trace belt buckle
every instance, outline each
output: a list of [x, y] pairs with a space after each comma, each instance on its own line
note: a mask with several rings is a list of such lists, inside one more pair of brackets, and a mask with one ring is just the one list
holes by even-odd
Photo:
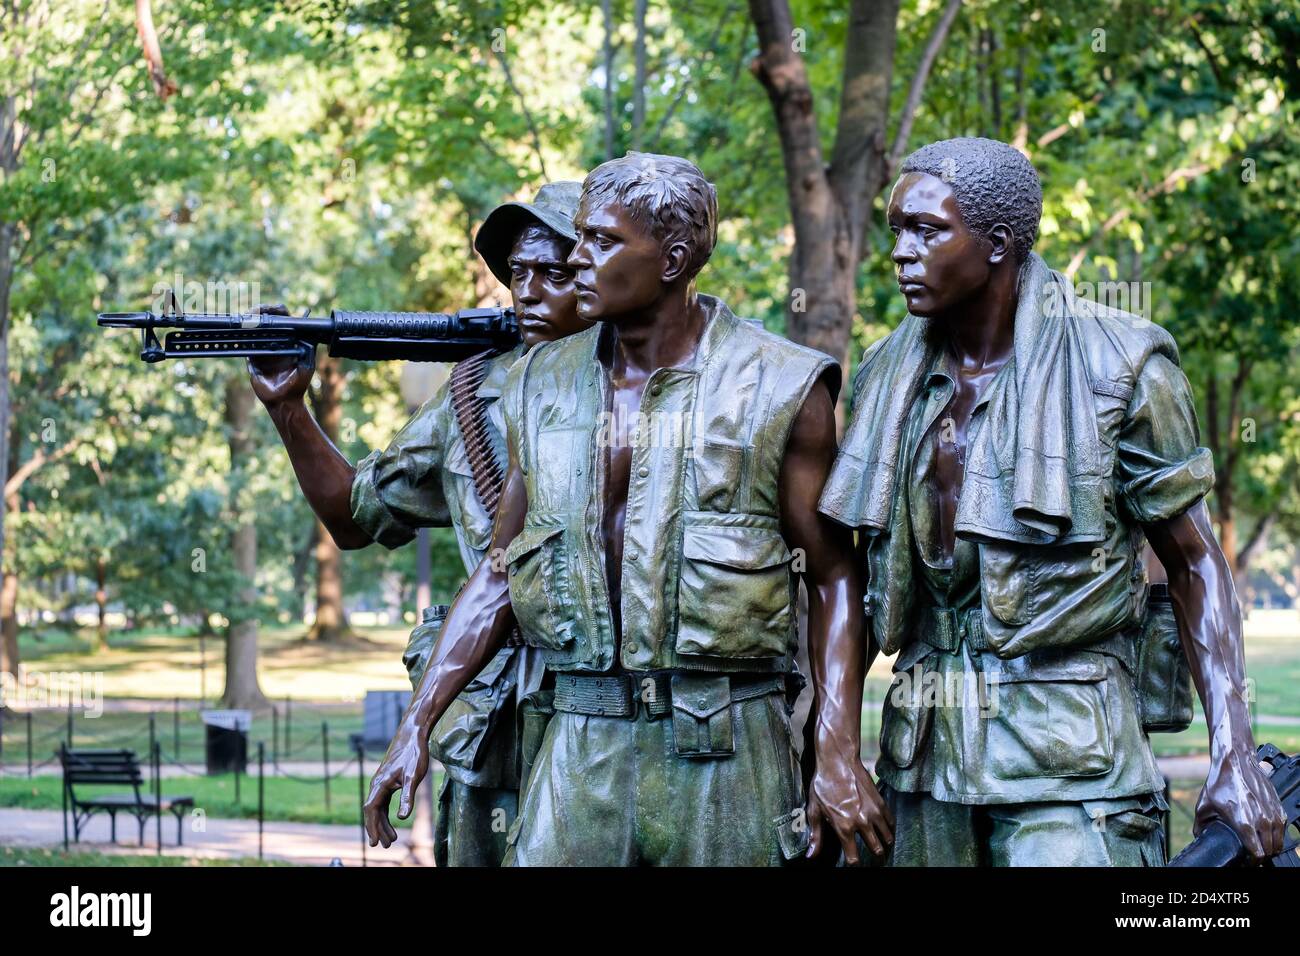
[[959, 643], [963, 642], [968, 640], [969, 631], [968, 624], [968, 613], [965, 611], [959, 611], [955, 609], [951, 609], [954, 623], [954, 633]]

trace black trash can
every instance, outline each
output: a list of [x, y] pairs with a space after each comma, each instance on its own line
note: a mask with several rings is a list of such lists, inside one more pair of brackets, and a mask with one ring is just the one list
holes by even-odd
[[202, 711], [201, 715], [205, 728], [205, 743], [206, 771], [210, 775], [247, 771], [248, 734], [251, 727], [251, 712], [247, 710]]

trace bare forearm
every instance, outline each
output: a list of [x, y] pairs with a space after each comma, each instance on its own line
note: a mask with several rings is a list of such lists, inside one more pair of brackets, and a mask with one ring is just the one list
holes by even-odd
[[304, 496], [340, 548], [347, 549], [361, 548], [371, 543], [372, 539], [351, 517], [351, 490], [356, 470], [330, 441], [301, 400], [283, 402], [266, 406], [288, 454]]
[[1235, 748], [1248, 752], [1253, 749], [1247, 704], [1241, 613], [1230, 570], [1213, 534], [1203, 502], [1187, 513], [1148, 530], [1148, 538], [1166, 570], [1180, 636], [1209, 727], [1211, 752], [1219, 757]]
[[1182, 640], [1209, 728], [1211, 752], [1217, 754], [1233, 747], [1251, 749], [1249, 712], [1247, 707], [1240, 609], [1230, 575], [1221, 554], [1207, 554], [1195, 563], [1184, 568], [1170, 569], [1169, 585]]
[[493, 570], [491, 557], [485, 557], [457, 596], [444, 623], [439, 640], [435, 646], [423, 679], [417, 689], [410, 713], [426, 736], [452, 702], [505, 644], [515, 622], [509, 599], [508, 582], [505, 574]]
[[858, 755], [861, 749], [861, 718], [866, 659], [860, 609], [860, 598], [853, 575], [845, 575], [822, 586], [809, 588], [809, 655], [815, 694], [816, 722], [815, 745], [819, 754], [836, 750]]

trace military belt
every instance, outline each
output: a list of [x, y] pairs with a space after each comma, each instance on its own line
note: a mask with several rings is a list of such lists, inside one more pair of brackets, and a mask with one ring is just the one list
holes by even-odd
[[[613, 675], [558, 673], [555, 677], [554, 710], [561, 712], [592, 716], [636, 718], [643, 703], [648, 721], [666, 717], [672, 711], [670, 683], [675, 672], [698, 677], [700, 672], [663, 670]], [[730, 679], [730, 698], [733, 703], [774, 693], [784, 693], [786, 689], [786, 675], [748, 676], [731, 674]]]
[[964, 639], [971, 650], [978, 651], [988, 650], [988, 645], [983, 627], [982, 608], [978, 605], [961, 611], [948, 607], [930, 607], [922, 614], [921, 638], [933, 648], [951, 653], [956, 651]]

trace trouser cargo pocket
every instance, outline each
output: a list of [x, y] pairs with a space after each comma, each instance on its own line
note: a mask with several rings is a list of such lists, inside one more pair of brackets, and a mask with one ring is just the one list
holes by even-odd
[[1043, 777], [1084, 777], [1105, 775], [1111, 771], [1115, 761], [1108, 714], [1108, 678], [1104, 655], [1082, 651], [1069, 655], [1048, 655], [1035, 652], [1025, 657], [1005, 660], [994, 689], [998, 697], [997, 715], [983, 722], [991, 772], [1000, 779], [1009, 780]]

